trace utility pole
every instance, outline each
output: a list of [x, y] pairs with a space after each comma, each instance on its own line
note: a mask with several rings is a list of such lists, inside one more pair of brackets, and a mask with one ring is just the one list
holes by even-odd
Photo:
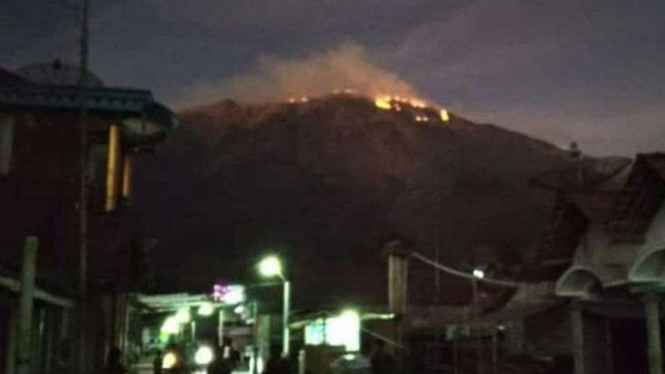
[[476, 328], [475, 335], [476, 333], [476, 373], [479, 374], [481, 373], [481, 349], [482, 339], [480, 335], [481, 331], [479, 318], [478, 287], [478, 282], [475, 277], [472, 281], [472, 290], [473, 306], [474, 324]]
[[[436, 303], [440, 301], [441, 288], [440, 275], [440, 270], [436, 267], [434, 268], [435, 284], [435, 297]], [[434, 260], [436, 263], [440, 263], [439, 255], [440, 251], [439, 242], [439, 230], [437, 227], [434, 232]]]
[[88, 272], [88, 168], [89, 139], [87, 117], [87, 95], [88, 55], [89, 37], [88, 32], [89, 10], [89, 0], [80, 0], [80, 75], [79, 79], [80, 121], [80, 187], [79, 216], [80, 220], [79, 245], [79, 305], [78, 346], [78, 364], [79, 374], [86, 373], [86, 327]]
[[38, 240], [36, 236], [28, 236], [26, 239], [23, 256], [20, 291], [19, 316], [17, 340], [16, 363], [17, 374], [26, 374], [30, 373], [31, 353], [32, 320], [33, 312], [33, 305], [34, 297]]

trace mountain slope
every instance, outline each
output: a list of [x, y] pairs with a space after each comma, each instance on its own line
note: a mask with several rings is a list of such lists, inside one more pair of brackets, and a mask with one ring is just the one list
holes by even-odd
[[404, 102], [386, 111], [376, 106], [374, 100], [355, 95], [333, 95], [304, 102], [248, 106], [226, 101], [181, 112], [185, 124], [151, 157], [144, 158], [138, 167], [136, 199], [139, 208], [145, 210], [150, 233], [161, 240], [159, 267], [165, 272], [176, 270], [184, 276], [250, 277], [251, 262], [267, 250], [280, 251], [290, 259], [292, 276], [329, 293], [336, 292], [332, 285], [342, 275], [323, 271], [328, 268], [342, 268], [368, 280], [382, 277], [376, 270], [384, 261], [379, 252], [382, 244], [393, 237], [405, 237], [420, 251], [430, 255], [437, 237], [443, 259], [449, 263], [515, 262], [532, 250], [542, 224], [548, 217], [549, 196], [545, 191], [528, 187], [528, 180], [539, 173], [573, 163], [567, 153], [547, 143], [491, 125], [477, 124], [450, 113], [448, 121], [443, 121], [437, 108], [420, 108]]

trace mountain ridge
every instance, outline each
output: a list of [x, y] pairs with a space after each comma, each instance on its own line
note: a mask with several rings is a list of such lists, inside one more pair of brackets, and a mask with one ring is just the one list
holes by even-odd
[[[478, 124], [435, 107], [413, 106], [405, 101], [391, 102], [390, 109], [380, 108], [373, 98], [341, 94], [286, 103], [247, 105], [228, 100], [181, 111], [180, 115], [185, 125], [168, 139], [156, 156], [142, 160], [141, 174], [137, 176], [137, 206], [146, 212], [149, 232], [163, 242], [160, 251], [178, 259], [178, 270], [208, 276], [251, 277], [251, 261], [267, 251], [278, 251], [294, 263], [294, 276], [304, 279], [324, 276], [334, 283], [334, 275], [321, 272], [326, 263], [344, 263], [362, 273], [364, 268], [381, 264], [380, 246], [394, 237], [408, 238], [418, 250], [430, 255], [438, 242], [442, 260], [458, 267], [487, 261], [503, 267], [519, 264], [535, 254], [539, 232], [550, 217], [551, 192], [529, 187], [529, 179], [549, 170], [574, 166], [575, 161], [569, 153], [547, 142], [490, 124]], [[186, 253], [198, 253], [218, 260], [201, 261], [189, 260]], [[162, 260], [160, 268], [172, 269], [174, 265]], [[306, 264], [319, 263], [318, 268]]]

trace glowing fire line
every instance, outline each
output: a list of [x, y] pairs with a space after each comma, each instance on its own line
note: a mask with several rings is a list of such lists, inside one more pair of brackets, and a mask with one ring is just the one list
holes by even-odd
[[[383, 110], [394, 110], [398, 112], [402, 110], [403, 105], [409, 105], [416, 109], [427, 109], [428, 107], [426, 102], [422, 100], [410, 98], [406, 98], [395, 95], [394, 96], [382, 95], [377, 97], [376, 97], [374, 102], [376, 107]], [[439, 119], [443, 122], [450, 122], [450, 116], [447, 110], [438, 108], [439, 114]], [[431, 119], [429, 116], [420, 114], [414, 116], [415, 122], [427, 122]]]

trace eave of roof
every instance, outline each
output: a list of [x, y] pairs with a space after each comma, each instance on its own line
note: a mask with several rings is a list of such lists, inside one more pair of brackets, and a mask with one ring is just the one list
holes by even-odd
[[[173, 113], [164, 106], [155, 101], [150, 91], [145, 90], [121, 88], [89, 88], [83, 92], [87, 109], [92, 113], [97, 113], [114, 117], [125, 118], [138, 117], [153, 122], [165, 131], [172, 130], [178, 126], [178, 121]], [[0, 87], [0, 110], [12, 111], [29, 109], [34, 110], [79, 110], [81, 102], [81, 90], [76, 86], [45, 85], [33, 84], [11, 84]]]

